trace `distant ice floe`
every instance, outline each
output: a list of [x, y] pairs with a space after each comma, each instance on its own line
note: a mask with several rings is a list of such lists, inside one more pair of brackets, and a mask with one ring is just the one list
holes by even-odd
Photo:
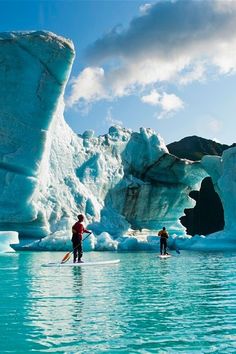
[[19, 240], [18, 237], [18, 233], [16, 232], [12, 232], [8, 231], [4, 232], [5, 231], [0, 231], [0, 252], [12, 252], [13, 250], [11, 246], [9, 245], [14, 244], [18, 244]]

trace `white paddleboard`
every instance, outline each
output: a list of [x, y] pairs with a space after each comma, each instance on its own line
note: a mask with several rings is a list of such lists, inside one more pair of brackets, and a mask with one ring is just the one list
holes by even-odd
[[70, 263], [72, 262], [64, 263], [52, 263], [44, 264], [41, 266], [46, 267], [79, 267], [90, 266], [107, 265], [117, 264], [121, 261], [118, 259], [114, 260], [104, 261], [86, 262], [86, 261], [82, 263]]
[[172, 256], [169, 254], [167, 255], [159, 255], [159, 257], [165, 259], [166, 258], [170, 258]]

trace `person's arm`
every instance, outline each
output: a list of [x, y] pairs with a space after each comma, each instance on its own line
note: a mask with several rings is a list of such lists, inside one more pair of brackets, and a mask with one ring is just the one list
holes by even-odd
[[159, 238], [161, 235], [161, 231], [159, 231], [158, 234]]
[[83, 233], [91, 233], [91, 231], [90, 231], [85, 228], [83, 229]]

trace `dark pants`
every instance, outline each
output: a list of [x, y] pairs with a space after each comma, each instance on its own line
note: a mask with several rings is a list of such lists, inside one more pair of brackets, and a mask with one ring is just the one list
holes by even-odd
[[79, 262], [82, 257], [83, 253], [82, 246], [82, 242], [78, 240], [75, 241], [72, 241], [73, 245], [73, 256], [74, 256], [73, 261], [75, 264], [77, 257]]
[[167, 252], [166, 247], [167, 249], [167, 240], [166, 238], [162, 238], [161, 236], [160, 243], [160, 254], [162, 254], [163, 250], [165, 255]]

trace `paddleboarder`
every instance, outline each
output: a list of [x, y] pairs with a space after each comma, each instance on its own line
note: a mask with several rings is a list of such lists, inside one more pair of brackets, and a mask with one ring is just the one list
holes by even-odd
[[164, 251], [164, 255], [168, 255], [167, 250], [167, 242], [168, 236], [169, 238], [168, 232], [167, 232], [165, 227], [163, 227], [162, 230], [161, 229], [158, 233], [159, 238], [160, 236], [160, 252], [161, 256], [163, 251]]
[[82, 237], [83, 233], [88, 233], [90, 234], [91, 232], [85, 228], [84, 227], [82, 223], [84, 220], [84, 216], [81, 214], [78, 215], [78, 220], [72, 227], [72, 234], [73, 234], [72, 238], [73, 250], [73, 254], [74, 258], [73, 259], [73, 263], [76, 263], [77, 257], [78, 259], [78, 263], [83, 262], [81, 259], [83, 254], [82, 243]]

